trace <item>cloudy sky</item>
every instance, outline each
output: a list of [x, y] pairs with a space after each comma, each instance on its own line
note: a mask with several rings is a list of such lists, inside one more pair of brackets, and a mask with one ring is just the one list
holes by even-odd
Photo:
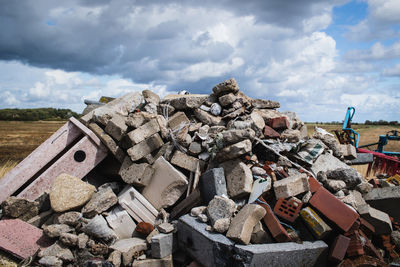
[[72, 109], [80, 113], [84, 107], [83, 99], [97, 100], [101, 96], [119, 96], [129, 91], [150, 89], [162, 95], [185, 89], [193, 93], [210, 93], [213, 85], [232, 77], [236, 78], [241, 89], [249, 96], [274, 100], [281, 103], [281, 110], [296, 111], [303, 121], [341, 121], [344, 117], [347, 105], [356, 107], [355, 121], [376, 120], [400, 120], [400, 0], [301, 0], [293, 1], [271, 0], [205, 0], [201, 1], [121, 0], [73, 0], [69, 1], [35, 0], [16, 1], [12, 0], [0, 0], [0, 108], [56, 107]]

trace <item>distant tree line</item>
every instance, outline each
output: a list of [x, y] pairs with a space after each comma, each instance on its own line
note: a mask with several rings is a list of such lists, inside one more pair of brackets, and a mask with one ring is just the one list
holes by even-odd
[[27, 121], [48, 120], [66, 120], [72, 116], [78, 118], [79, 114], [68, 109], [43, 108], [38, 108], [34, 109], [0, 109], [0, 120], [7, 121]]
[[366, 120], [364, 124], [367, 125], [390, 125], [395, 126], [400, 125], [398, 121], [387, 121], [383, 120], [375, 121]]

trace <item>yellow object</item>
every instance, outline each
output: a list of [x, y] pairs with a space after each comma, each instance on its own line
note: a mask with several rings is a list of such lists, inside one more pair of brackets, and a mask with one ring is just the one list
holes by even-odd
[[321, 239], [327, 235], [332, 229], [326, 224], [316, 212], [309, 207], [306, 207], [300, 211], [300, 215], [312, 232], [317, 239]]
[[395, 175], [390, 177], [386, 179], [386, 181], [392, 183], [396, 185], [400, 185], [400, 176], [399, 174], [395, 174]]

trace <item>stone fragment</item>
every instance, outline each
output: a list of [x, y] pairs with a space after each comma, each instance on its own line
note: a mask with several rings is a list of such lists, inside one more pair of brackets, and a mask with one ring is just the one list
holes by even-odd
[[395, 187], [379, 188], [373, 188], [370, 192], [363, 196], [367, 203], [372, 207], [388, 214], [392, 217], [397, 221], [400, 221], [400, 209], [398, 209], [398, 204], [400, 200], [400, 186]]
[[331, 233], [332, 229], [326, 224], [316, 212], [309, 207], [306, 207], [300, 211], [300, 215], [301, 217], [305, 222], [308, 227], [311, 231], [314, 236], [318, 239], [322, 239]]
[[172, 254], [173, 250], [173, 235], [172, 233], [166, 234], [161, 233], [151, 238], [151, 253], [152, 257], [160, 259]]
[[260, 99], [252, 99], [251, 102], [252, 106], [257, 109], [273, 109], [278, 108], [280, 107], [280, 103], [275, 101]]
[[228, 144], [237, 143], [246, 139], [250, 139], [250, 140], [254, 139], [255, 135], [255, 131], [250, 128], [246, 128], [244, 129], [232, 129], [225, 131], [222, 132], [222, 136], [224, 143]]
[[325, 187], [330, 191], [334, 193], [335, 193], [345, 188], [346, 188], [346, 183], [344, 181], [340, 180], [334, 180], [328, 179], [326, 183], [325, 182]]
[[299, 142], [301, 138], [301, 134], [299, 130], [287, 129], [283, 131], [280, 136], [281, 140], [285, 140], [290, 143], [295, 143]]
[[26, 221], [38, 215], [39, 213], [39, 202], [35, 201], [31, 201], [27, 199], [15, 197], [16, 196], [13, 196], [9, 197], [1, 203], [1, 207], [3, 211], [3, 215], [8, 217], [22, 219], [20, 220]]
[[226, 182], [223, 168], [213, 168], [203, 173], [200, 177], [200, 190], [202, 197], [202, 199], [206, 202], [204, 203], [209, 203], [214, 197], [215, 196], [228, 196], [227, 190], [226, 187]]
[[272, 128], [270, 126], [266, 125], [264, 129], [264, 133], [263, 131], [265, 137], [268, 138], [280, 138], [280, 134]]
[[331, 170], [327, 172], [326, 173], [328, 179], [339, 180], [340, 180], [344, 181], [349, 188], [354, 188], [363, 181], [361, 174], [354, 169], [352, 168], [338, 168], [340, 169]]
[[260, 220], [254, 227], [251, 236], [251, 243], [254, 244], [261, 244], [272, 243], [274, 242], [271, 235], [267, 232], [264, 229]]
[[227, 161], [219, 165], [224, 169], [227, 187], [227, 192], [230, 197], [235, 198], [239, 198], [247, 195], [251, 193], [253, 180], [252, 173], [249, 167], [240, 160], [230, 160], [232, 161]]
[[216, 158], [217, 161], [222, 162], [229, 160], [231, 160], [239, 157], [245, 154], [250, 152], [252, 148], [252, 144], [250, 140], [247, 139], [229, 146], [222, 149], [217, 153]]
[[81, 207], [89, 201], [95, 190], [94, 186], [84, 182], [80, 179], [76, 177], [66, 174], [60, 174], [56, 179], [53, 184], [52, 188], [50, 192], [50, 200], [52, 209], [57, 212], [62, 212]]
[[178, 112], [173, 115], [173, 116], [169, 118], [168, 123], [168, 127], [169, 127], [173, 130], [175, 130], [182, 126], [191, 123], [184, 112]]
[[60, 214], [57, 215], [54, 219], [54, 223], [60, 224], [64, 224], [75, 227], [76, 226], [79, 224], [81, 217], [82, 219], [82, 215], [80, 212], [72, 211], [71, 212], [67, 212]]
[[125, 123], [125, 118], [119, 115], [114, 115], [107, 123], [105, 128], [105, 132], [111, 136], [117, 141], [120, 141], [122, 138], [126, 133], [128, 127], [127, 126]]
[[263, 176], [267, 174], [266, 170], [260, 167], [253, 166], [251, 169], [253, 174], [253, 175], [262, 176]]
[[82, 212], [83, 215], [88, 218], [92, 218], [96, 215], [101, 213], [109, 209], [113, 206], [118, 203], [118, 198], [110, 187], [109, 187], [95, 193], [87, 204], [83, 207]]
[[133, 218], [138, 222], [142, 222], [143, 221], [148, 222], [153, 224], [158, 213], [157, 211], [148, 200], [131, 186], [126, 186], [121, 192], [118, 197], [119, 199], [119, 203], [123, 209], [125, 209], [129, 214]]
[[[39, 228], [53, 216], [53, 211], [51, 210], [47, 210], [49, 211], [45, 211], [34, 217], [33, 217], [26, 222], [34, 226], [39, 227]], [[0, 214], [0, 218], [1, 220], [1, 216]]]
[[222, 111], [222, 107], [217, 103], [213, 103], [210, 107], [210, 113], [215, 116], [216, 116], [220, 115]]
[[147, 123], [147, 118], [145, 117], [143, 112], [135, 112], [137, 113], [133, 113], [129, 114], [126, 120], [127, 127], [128, 126], [136, 129], [137, 128], [144, 124], [146, 121]]
[[175, 108], [179, 110], [184, 110], [197, 108], [201, 106], [207, 99], [209, 97], [208, 95], [200, 94], [193, 94], [183, 95], [177, 94], [179, 95], [169, 95], [163, 98], [161, 102], [164, 103], [168, 103]]
[[340, 146], [341, 154], [346, 158], [344, 159], [352, 160], [357, 158], [357, 153], [356, 149], [353, 145], [349, 144], [341, 144]]
[[269, 191], [271, 189], [272, 179], [268, 177], [265, 179], [261, 178], [257, 179], [253, 182], [252, 190], [249, 197], [248, 203], [252, 203], [260, 196], [265, 192]]
[[133, 237], [135, 238], [123, 239], [119, 240], [114, 243], [114, 244], [110, 246], [111, 249], [120, 251], [122, 254], [122, 261], [124, 266], [128, 266], [132, 261], [135, 255], [139, 252], [143, 251], [147, 249], [147, 244], [145, 240], [144, 239]]
[[239, 92], [239, 87], [235, 79], [233, 78], [226, 80], [223, 82], [213, 87], [213, 93], [217, 96], [223, 95], [226, 94], [231, 93], [235, 94]]
[[195, 156], [201, 153], [202, 151], [202, 147], [200, 143], [198, 142], [192, 142], [189, 146], [189, 152], [191, 155], [195, 155]]
[[348, 204], [355, 208], [357, 211], [359, 207], [365, 205], [366, 203], [362, 196], [359, 192], [354, 190], [350, 190], [348, 193], [348, 195], [341, 199], [344, 203]]
[[59, 237], [60, 242], [67, 246], [71, 246], [72, 247], [77, 245], [78, 243], [78, 239], [79, 239], [77, 235], [69, 233], [61, 233], [60, 238]]
[[392, 231], [392, 224], [388, 214], [386, 213], [371, 207], [371, 206], [367, 204], [365, 205], [358, 207], [358, 211], [362, 218], [363, 218], [369, 223], [375, 227], [375, 232], [377, 235], [386, 234], [390, 234]]
[[207, 206], [197, 206], [199, 207], [195, 207], [191, 209], [190, 215], [194, 217], [196, 217], [201, 214], [205, 213], [207, 209]]
[[165, 208], [170, 206], [174, 204], [181, 196], [187, 188], [188, 183], [185, 176], [162, 157], [159, 157], [152, 166], [155, 170], [154, 174], [148, 186], [146, 186], [142, 193], [145, 198], [157, 209]]
[[155, 229], [153, 225], [150, 223], [142, 221], [143, 222], [139, 222], [135, 230], [138, 233], [145, 237], [146, 237]]
[[232, 120], [234, 121], [230, 121], [227, 125], [227, 128], [230, 129], [244, 129], [251, 128], [253, 124], [254, 123], [250, 120], [238, 121], [240, 120]]
[[188, 170], [192, 172], [196, 172], [197, 166], [199, 164], [199, 160], [196, 158], [188, 155], [184, 153], [179, 150], [176, 150], [171, 160], [171, 163], [184, 169]]
[[295, 196], [304, 192], [309, 191], [309, 187], [307, 175], [305, 174], [300, 174], [292, 176], [291, 176], [275, 182], [274, 183], [273, 185], [276, 198], [285, 198], [293, 196]]
[[136, 260], [133, 262], [132, 267], [172, 267], [174, 266], [172, 258], [172, 255], [170, 255], [166, 257], [161, 259], [152, 259]]
[[226, 94], [218, 98], [218, 100], [221, 105], [221, 106], [225, 107], [230, 105], [237, 100], [237, 97], [232, 93], [228, 93], [230, 94]]
[[42, 257], [39, 261], [39, 264], [41, 264], [41, 266], [47, 266], [58, 267], [62, 267], [63, 265], [63, 261], [57, 257], [53, 256], [44, 256], [46, 257]]
[[77, 245], [79, 249], [82, 249], [86, 247], [87, 243], [89, 240], [89, 236], [84, 233], [80, 233], [78, 236], [78, 238]]
[[308, 203], [312, 196], [312, 195], [311, 191], [309, 191], [303, 196], [302, 201], [304, 203]]
[[128, 184], [133, 184], [133, 185], [142, 187], [147, 186], [150, 182], [151, 178], [154, 173], [154, 169], [149, 164], [145, 163], [133, 163], [129, 157], [125, 157], [124, 161], [119, 171], [119, 174], [124, 182]]
[[213, 226], [213, 230], [219, 233], [226, 233], [228, 230], [230, 225], [231, 219], [229, 218], [223, 218], [216, 220]]
[[317, 175], [320, 171], [325, 172], [332, 170], [335, 170], [339, 168], [352, 168], [334, 156], [330, 153], [323, 153], [316, 159], [311, 167], [312, 172]]
[[111, 211], [105, 218], [107, 221], [109, 225], [114, 231], [119, 239], [129, 238], [133, 236], [132, 235], [136, 227], [136, 224], [126, 211], [119, 205], [115, 207], [111, 210]]
[[164, 104], [160, 103], [158, 107], [158, 114], [162, 114], [165, 118], [171, 117], [175, 112], [175, 108], [172, 106], [168, 104]]
[[43, 227], [43, 232], [48, 236], [51, 238], [60, 237], [61, 234], [64, 233], [68, 233], [73, 231], [74, 229], [71, 227], [65, 224], [51, 224], [53, 225], [48, 225]]
[[107, 260], [113, 264], [114, 266], [115, 267], [120, 267], [122, 262], [121, 260], [122, 254], [120, 251], [116, 250], [112, 251], [114, 252], [111, 252]]
[[153, 103], [157, 105], [158, 105], [160, 101], [160, 97], [155, 93], [152, 91], [147, 89], [142, 91], [142, 94], [146, 103]]
[[82, 227], [82, 231], [86, 233], [91, 236], [98, 238], [103, 239], [106, 241], [115, 240], [117, 237], [113, 230], [109, 228], [107, 222], [104, 218], [104, 217], [100, 215], [96, 215], [93, 219], [90, 220], [88, 224], [87, 224]]
[[132, 131], [127, 134], [133, 145], [139, 143], [160, 131], [160, 127], [158, 122], [157, 119], [153, 119], [148, 122], [142, 125], [138, 128]]
[[217, 196], [215, 196], [209, 203], [206, 210], [207, 215], [211, 222], [211, 225], [214, 226], [215, 222], [220, 219], [227, 218], [231, 218], [236, 209], [236, 205], [234, 201], [225, 197]]
[[38, 255], [39, 257], [52, 256], [56, 257], [64, 261], [68, 261], [69, 262], [74, 260], [74, 257], [70, 249], [67, 248], [58, 242], [57, 242], [45, 249], [40, 251]]
[[90, 252], [95, 255], [103, 256], [108, 254], [108, 251], [109, 249], [107, 245], [102, 243], [94, 243], [89, 246], [89, 252]]
[[212, 126], [224, 125], [224, 123], [221, 118], [221, 117], [214, 116], [205, 111], [202, 110], [198, 108], [197, 108], [195, 109], [194, 110], [194, 114], [198, 120], [199, 120], [204, 124]]
[[209, 221], [209, 219], [206, 214], [199, 214], [197, 217], [198, 220], [205, 223]]
[[313, 133], [312, 137], [315, 138], [320, 139], [328, 148], [332, 150], [334, 156], [338, 157], [342, 157], [343, 155], [340, 143], [339, 142], [335, 137], [334, 135], [321, 128], [315, 127], [314, 133]]
[[125, 157], [125, 153], [108, 134], [105, 133], [102, 128], [95, 123], [90, 123], [88, 127], [90, 129], [99, 137], [102, 142], [109, 150], [115, 157], [119, 162], [122, 162]]
[[247, 204], [242, 208], [236, 216], [232, 219], [226, 236], [234, 240], [234, 241], [239, 242], [246, 245], [250, 243], [251, 235], [255, 225], [264, 217], [266, 213], [265, 209], [255, 204]]
[[140, 159], [149, 154], [163, 145], [163, 142], [160, 136], [156, 133], [147, 139], [135, 145], [129, 149], [127, 151], [128, 155], [130, 156], [132, 161], [135, 161]]
[[266, 126], [265, 122], [263, 118], [257, 111], [253, 111], [250, 115], [250, 119], [251, 119], [253, 123], [252, 128], [256, 133], [259, 133], [256, 135], [260, 135], [264, 129], [265, 125]]

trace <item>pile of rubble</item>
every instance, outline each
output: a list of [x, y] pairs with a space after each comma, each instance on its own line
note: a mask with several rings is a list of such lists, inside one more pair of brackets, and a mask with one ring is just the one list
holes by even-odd
[[[101, 141], [112, 155], [87, 174], [77, 177], [68, 172], [68, 166], [60, 166], [65, 172], [52, 178], [48, 192], [42, 187], [29, 186], [22, 190], [22, 195], [8, 197], [1, 205], [3, 218], [0, 222], [0, 248], [34, 265], [53, 266], [198, 266], [262, 266], [323, 266], [329, 265], [352, 266], [385, 266], [397, 259], [400, 246], [400, 211], [396, 206], [400, 198], [400, 175], [367, 181], [355, 170], [346, 164], [358, 157], [353, 146], [339, 144], [331, 134], [318, 127], [312, 137], [308, 137], [307, 128], [293, 112], [278, 112], [280, 104], [271, 100], [253, 99], [243, 94], [233, 78], [215, 86], [211, 95], [177, 94], [162, 98], [148, 90], [138, 93], [131, 93], [103, 105], [93, 104], [81, 120]], [[74, 154], [75, 162], [84, 162], [89, 155], [77, 150]]]

